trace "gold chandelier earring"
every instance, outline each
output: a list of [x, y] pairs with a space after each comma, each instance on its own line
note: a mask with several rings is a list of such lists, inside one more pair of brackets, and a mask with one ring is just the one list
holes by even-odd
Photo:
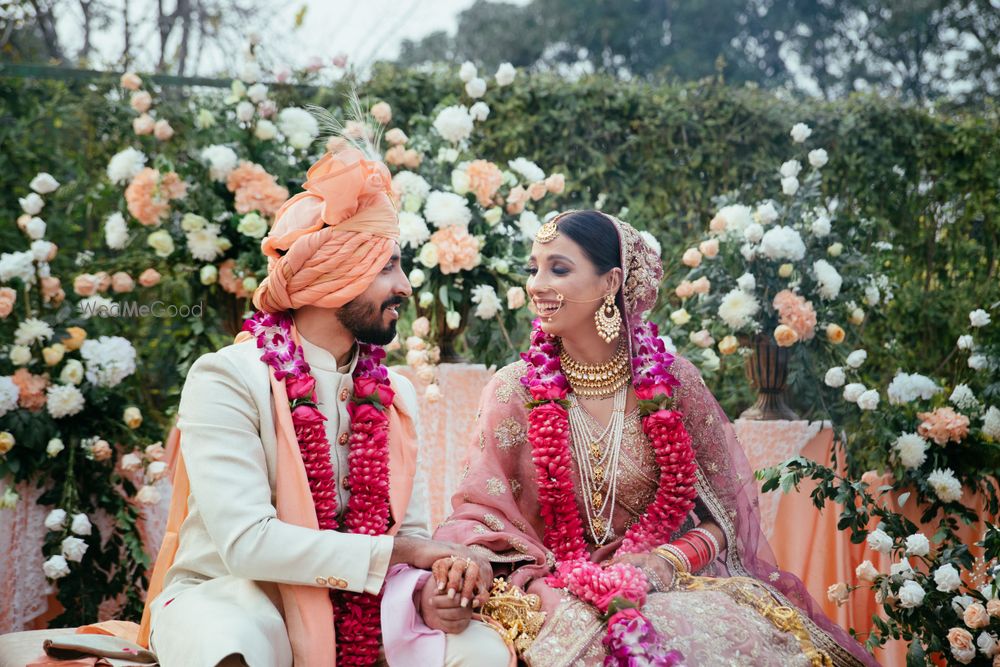
[[595, 323], [598, 334], [609, 344], [619, 336], [621, 327], [621, 314], [615, 302], [613, 294], [608, 294], [605, 298], [603, 303], [595, 313]]

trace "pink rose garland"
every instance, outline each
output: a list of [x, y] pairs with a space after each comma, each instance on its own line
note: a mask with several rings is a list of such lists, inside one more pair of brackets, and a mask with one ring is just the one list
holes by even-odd
[[[351, 417], [348, 486], [351, 492], [343, 519], [346, 532], [373, 535], [386, 534], [389, 522], [389, 457], [387, 409], [394, 399], [386, 368], [380, 364], [386, 353], [379, 347], [359, 343], [359, 357], [354, 374], [355, 396], [347, 411]], [[330, 454], [331, 448], [325, 429], [326, 418], [316, 407], [315, 382], [301, 347], [295, 344], [291, 334], [291, 318], [287, 313], [273, 314], [258, 312], [244, 324], [244, 329], [252, 333], [263, 350], [262, 360], [274, 369], [275, 379], [284, 380], [296, 436], [321, 530], [337, 530], [337, 481]], [[337, 654], [337, 665], [373, 665], [377, 660], [381, 640], [380, 595], [330, 591], [335, 613], [335, 628], [342, 649]]]

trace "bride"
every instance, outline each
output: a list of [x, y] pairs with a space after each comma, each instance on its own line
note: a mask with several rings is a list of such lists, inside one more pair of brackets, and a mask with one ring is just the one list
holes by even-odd
[[477, 432], [464, 479], [453, 499], [454, 512], [434, 537], [470, 546], [492, 561], [495, 575], [504, 579], [482, 612], [504, 630], [522, 660], [531, 666], [600, 665], [608, 653], [601, 613], [608, 604], [608, 582], [631, 582], [643, 616], [650, 621], [667, 649], [678, 651], [687, 665], [877, 665], [873, 657], [821, 613], [797, 578], [778, 569], [760, 527], [754, 478], [728, 420], [690, 361], [666, 353], [655, 329], [642, 316], [654, 305], [662, 272], [661, 258], [631, 225], [596, 211], [570, 211], [545, 224], [537, 234], [528, 263], [527, 291], [539, 316], [524, 360], [501, 369], [483, 392]]

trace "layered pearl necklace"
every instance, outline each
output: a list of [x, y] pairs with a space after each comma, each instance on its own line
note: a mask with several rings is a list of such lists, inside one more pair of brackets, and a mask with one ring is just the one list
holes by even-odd
[[595, 545], [602, 546], [615, 537], [612, 527], [617, 493], [618, 471], [624, 432], [625, 412], [628, 385], [623, 385], [615, 391], [612, 415], [603, 432], [596, 434], [593, 419], [589, 417], [575, 396], [571, 400], [568, 416], [573, 450], [578, 466], [581, 487], [586, 519]]

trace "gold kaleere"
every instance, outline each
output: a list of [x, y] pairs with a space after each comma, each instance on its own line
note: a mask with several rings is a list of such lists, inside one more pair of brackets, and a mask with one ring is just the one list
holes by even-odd
[[490, 593], [490, 597], [483, 606], [482, 615], [492, 620], [503, 637], [514, 646], [518, 653], [523, 655], [537, 637], [546, 618], [546, 613], [541, 610], [541, 598], [537, 595], [524, 593], [518, 586], [510, 585], [502, 578], [495, 578]]

